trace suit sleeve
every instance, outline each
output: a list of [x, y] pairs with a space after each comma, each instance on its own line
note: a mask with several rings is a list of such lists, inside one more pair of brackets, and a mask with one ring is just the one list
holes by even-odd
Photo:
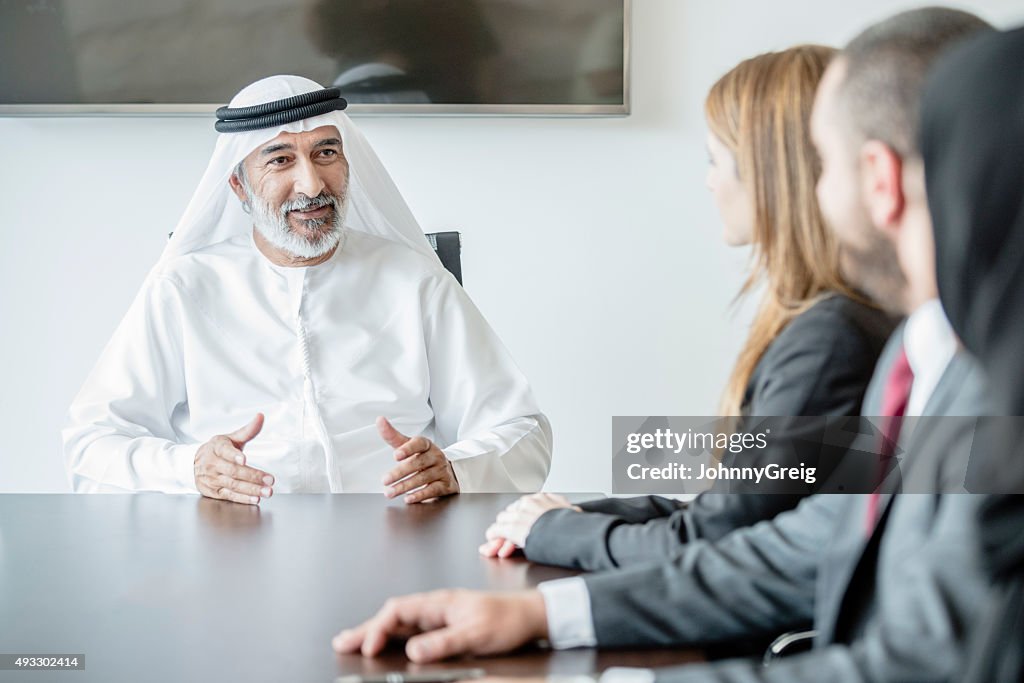
[[[715, 664], [666, 668], [654, 671], [658, 683], [797, 683], [804, 681], [910, 683], [953, 679], [962, 663], [964, 652], [975, 622], [991, 596], [979, 560], [978, 536], [975, 521], [981, 497], [961, 494], [905, 496], [895, 502], [887, 537], [899, 539], [883, 550], [885, 581], [878, 581], [877, 612], [860, 635], [850, 644], [835, 644], [781, 660], [766, 669], [755, 661], [733, 660]], [[903, 524], [915, 525], [930, 517], [936, 522], [919, 543], [898, 531]]]
[[[657, 496], [597, 501], [581, 506], [588, 514], [556, 509], [541, 516], [529, 533], [524, 553], [528, 559], [540, 563], [590, 571], [604, 570], [670, 559], [682, 551], [685, 544], [698, 539], [717, 540], [736, 530], [770, 518], [795, 507], [808, 492], [755, 493], [752, 483], [733, 482], [722, 486], [721, 482], [688, 505]], [[755, 416], [841, 416], [858, 414], [882, 344], [858, 327], [845, 313], [827, 304], [794, 321], [770, 346], [750, 382], [748, 412]], [[771, 462], [790, 467], [805, 463], [826, 474], [835, 464], [816, 462], [821, 451], [788, 446], [784, 430], [794, 433], [808, 428], [805, 421], [790, 425], [782, 418], [773, 422], [773, 443], [782, 445], [752, 454], [730, 454], [728, 465], [742, 463], [760, 467]], [[814, 438], [802, 442], [811, 446]]]
[[578, 506], [586, 512], [604, 513], [618, 517], [629, 523], [640, 523], [658, 518], [668, 517], [675, 512], [686, 507], [686, 503], [678, 500], [661, 496], [652, 495], [624, 498], [603, 498], [581, 503]]
[[[801, 497], [780, 494], [766, 495], [737, 495], [709, 492], [698, 496], [688, 507], [670, 499], [662, 499], [677, 504], [671, 513], [642, 521], [628, 521], [632, 518], [608, 512], [589, 511], [585, 506], [584, 513], [566, 509], [551, 510], [543, 514], [535, 523], [527, 537], [524, 555], [533, 562], [587, 571], [600, 571], [668, 560], [682, 552], [688, 542], [698, 539], [713, 541], [723, 537], [732, 531], [775, 516], [795, 506]], [[628, 509], [623, 511], [627, 516], [635, 511]]]
[[717, 542], [695, 541], [670, 561], [583, 576], [588, 588], [597, 641], [600, 646], [694, 645], [722, 642], [753, 636], [775, 635], [784, 631], [807, 626], [812, 621], [817, 571], [821, 555], [848, 500], [841, 496], [811, 496], [796, 508], [773, 519], [734, 532]]

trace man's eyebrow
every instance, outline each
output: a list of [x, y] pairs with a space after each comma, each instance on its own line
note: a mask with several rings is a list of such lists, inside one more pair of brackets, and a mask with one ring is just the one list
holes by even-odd
[[280, 144], [271, 145], [261, 150], [260, 155], [263, 156], [275, 153], [276, 152], [286, 150], [293, 150], [294, 146], [290, 144], [284, 143], [278, 143]]
[[317, 148], [329, 146], [342, 146], [342, 141], [338, 138], [326, 138], [319, 141], [314, 144], [314, 148]]

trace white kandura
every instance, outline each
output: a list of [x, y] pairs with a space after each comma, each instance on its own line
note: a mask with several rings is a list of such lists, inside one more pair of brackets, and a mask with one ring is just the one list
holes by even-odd
[[[441, 265], [408, 207], [367, 141], [343, 113], [335, 112], [253, 133], [221, 133], [209, 166], [170, 242], [70, 408], [70, 420], [63, 432], [66, 463], [74, 490], [196, 492], [192, 462], [199, 446], [215, 435], [234, 432], [261, 412], [267, 417], [261, 433], [244, 447], [250, 465], [274, 474], [276, 492], [383, 492], [382, 476], [395, 466], [393, 451], [379, 436], [373, 420], [383, 414], [405, 435], [422, 435], [436, 442], [451, 460], [462, 491], [536, 491], [543, 485], [551, 462], [551, 431], [522, 373], [460, 285]], [[342, 243], [328, 262], [292, 269], [271, 264], [253, 244], [251, 220], [230, 193], [227, 178], [246, 154], [282, 132], [303, 132], [329, 125], [338, 127], [350, 168], [349, 203]], [[321, 88], [309, 79], [287, 76], [264, 79], [243, 90], [230, 104], [235, 108], [272, 101]]]

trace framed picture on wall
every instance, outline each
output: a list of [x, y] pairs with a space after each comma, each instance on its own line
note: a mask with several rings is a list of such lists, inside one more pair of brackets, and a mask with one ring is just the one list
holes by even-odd
[[628, 115], [631, 0], [133, 0], [0, 0], [0, 115], [208, 114], [248, 83], [272, 74], [291, 73], [341, 88], [353, 114], [574, 115]]

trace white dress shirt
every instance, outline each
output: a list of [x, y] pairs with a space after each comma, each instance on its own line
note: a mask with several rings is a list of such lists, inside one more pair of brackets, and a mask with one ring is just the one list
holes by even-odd
[[392, 450], [380, 437], [373, 421], [384, 415], [405, 435], [424, 435], [445, 450], [463, 491], [538, 491], [547, 475], [551, 453], [551, 429], [537, 406], [528, 383], [466, 293], [450, 275], [419, 252], [379, 237], [349, 230], [335, 254], [322, 265], [297, 268], [275, 266], [257, 250], [250, 233], [166, 261], [149, 277], [70, 409], [70, 422], [63, 434], [67, 467], [74, 490], [89, 492], [130, 491], [196, 492], [192, 463], [198, 447], [214, 436], [238, 430], [261, 411], [267, 417], [262, 432], [244, 448], [249, 464], [276, 476], [276, 492], [382, 492], [382, 477], [395, 466]]
[[903, 342], [908, 361], [913, 372], [913, 380], [906, 413], [909, 416], [920, 416], [945, 370], [957, 351], [958, 341], [938, 299], [932, 299], [919, 307], [910, 315], [906, 322], [903, 335]]

